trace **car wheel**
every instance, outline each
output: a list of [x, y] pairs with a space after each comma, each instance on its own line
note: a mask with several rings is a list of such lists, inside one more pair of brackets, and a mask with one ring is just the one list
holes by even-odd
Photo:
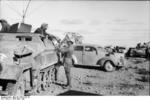
[[104, 67], [105, 71], [110, 72], [114, 71], [115, 69], [115, 68], [112, 62], [110, 61], [106, 61], [104, 65]]

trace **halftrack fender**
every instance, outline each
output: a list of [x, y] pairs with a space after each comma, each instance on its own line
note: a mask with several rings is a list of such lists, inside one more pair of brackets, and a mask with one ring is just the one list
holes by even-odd
[[103, 66], [104, 65], [106, 61], [110, 61], [115, 65], [116, 65], [116, 61], [108, 57], [104, 57], [100, 59], [99, 59], [97, 63], [97, 65]]
[[4, 67], [0, 75], [0, 79], [3, 79], [8, 80], [6, 79], [11, 80], [17, 80], [19, 78], [23, 71], [23, 68], [21, 66], [17, 65], [9, 65], [7, 66], [2, 66]]
[[41, 52], [35, 56], [34, 55], [34, 60], [36, 64], [36, 67], [40, 67], [40, 69], [43, 69], [49, 66], [56, 64], [58, 62], [58, 58], [56, 57], [58, 57], [56, 53], [54, 51], [48, 50], [43, 50], [45, 51]]

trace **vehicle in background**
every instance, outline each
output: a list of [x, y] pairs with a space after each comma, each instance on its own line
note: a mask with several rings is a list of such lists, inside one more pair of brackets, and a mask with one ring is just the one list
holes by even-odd
[[119, 67], [123, 67], [124, 65], [124, 58], [120, 57], [119, 58], [105, 51], [105, 49], [101, 47], [96, 45], [86, 44], [79, 44], [74, 46], [74, 50], [73, 61], [75, 65], [82, 65], [89, 66], [94, 67], [92, 66], [100, 67], [104, 68], [106, 72], [107, 71], [110, 72], [110, 71], [114, 71], [115, 69]]
[[142, 43], [144, 44], [138, 43], [136, 47], [129, 48], [126, 54], [126, 57], [133, 57], [146, 58], [150, 58], [150, 42], [146, 42], [148, 43]]
[[125, 53], [126, 51], [126, 47], [116, 46], [115, 48], [114, 46], [114, 51], [117, 53]]
[[137, 48], [139, 49], [135, 48], [129, 48], [129, 49], [126, 54], [126, 57], [134, 57], [147, 58], [148, 54], [148, 48]]

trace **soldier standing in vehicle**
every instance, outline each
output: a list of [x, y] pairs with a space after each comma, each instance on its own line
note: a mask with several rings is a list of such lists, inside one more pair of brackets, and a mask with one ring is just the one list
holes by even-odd
[[48, 39], [50, 39], [51, 41], [55, 40], [53, 41], [60, 41], [58, 40], [60, 39], [55, 36], [51, 34], [46, 32], [46, 31], [48, 28], [48, 24], [47, 23], [43, 23], [40, 28], [37, 28], [34, 33], [39, 33], [43, 35], [45, 38], [47, 35]]
[[66, 87], [67, 85], [70, 90], [71, 86], [71, 75], [70, 70], [71, 72], [71, 67], [73, 66], [72, 59], [72, 57], [74, 49], [73, 45], [73, 41], [69, 40], [68, 42], [67, 40], [67, 46], [59, 49], [59, 51], [63, 54], [64, 58], [63, 60], [65, 72], [67, 80], [67, 84], [63, 86], [65, 86]]
[[0, 21], [2, 27], [0, 31], [1, 32], [6, 32], [4, 33], [9, 32], [10, 26], [6, 20], [2, 19]]
[[47, 34], [46, 29], [47, 31], [48, 25], [47, 23], [43, 23], [40, 28], [37, 28], [34, 33], [39, 33], [43, 35], [44, 36], [48, 35]]

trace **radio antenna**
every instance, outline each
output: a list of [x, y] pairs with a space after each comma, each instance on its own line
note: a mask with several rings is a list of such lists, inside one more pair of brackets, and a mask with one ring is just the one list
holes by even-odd
[[31, 0], [29, 0], [28, 4], [27, 5], [24, 13], [23, 14], [22, 19], [22, 23], [26, 22], [25, 21], [26, 14], [30, 4]]

